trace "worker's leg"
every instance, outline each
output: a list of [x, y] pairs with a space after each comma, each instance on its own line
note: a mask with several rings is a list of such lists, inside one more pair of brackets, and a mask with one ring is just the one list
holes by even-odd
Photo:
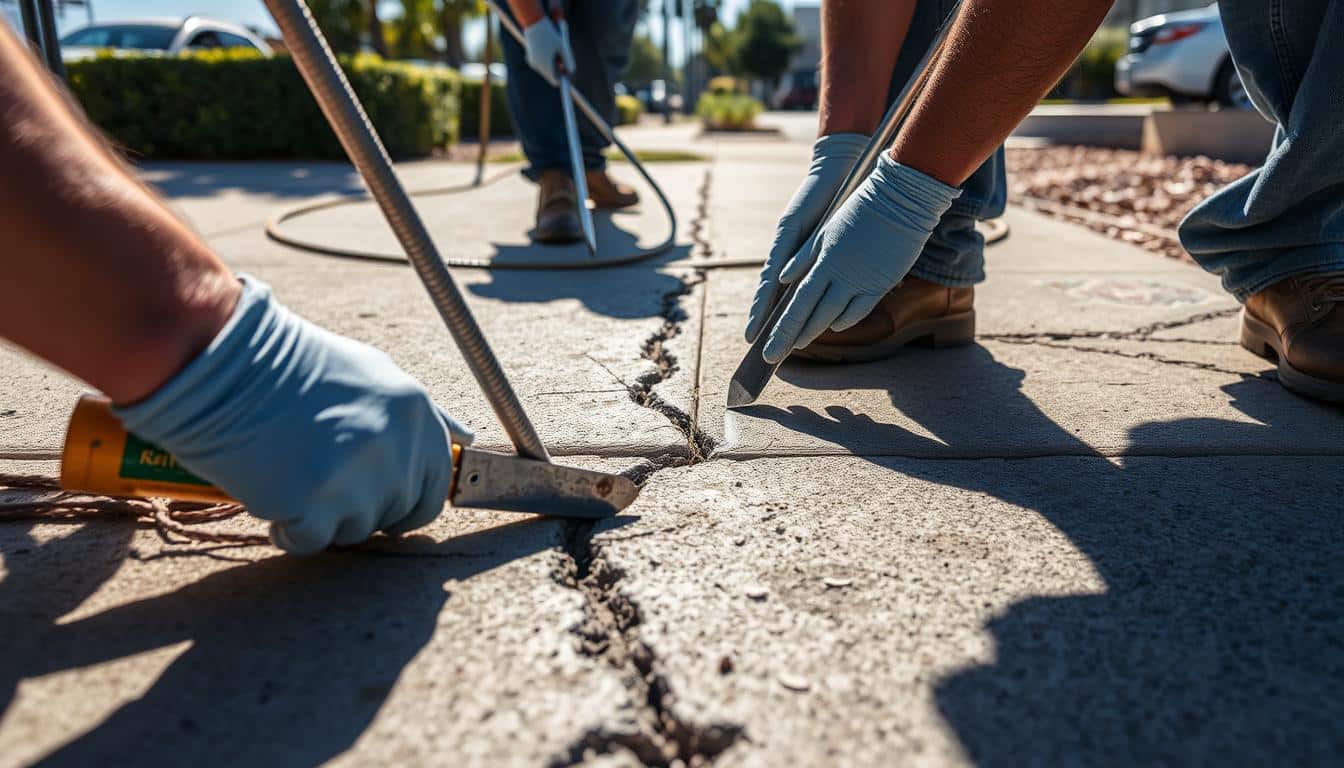
[[[941, 220], [909, 275], [944, 286], [961, 288], [984, 281], [984, 239], [975, 226], [976, 221], [998, 217], [1003, 214], [1007, 198], [1004, 150], [1000, 147], [961, 187], [962, 193]], [[909, 77], [954, 4], [951, 0], [919, 0], [908, 36], [895, 70], [890, 97], [894, 98]]]
[[1220, 6], [1230, 50], [1258, 110], [1278, 123], [1278, 134], [1264, 166], [1218, 192], [1193, 210], [1180, 227], [1181, 242], [1204, 268], [1222, 277], [1224, 287], [1240, 300], [1289, 276], [1344, 270], [1344, 97], [1344, 0], [1225, 0]]
[[[505, 61], [508, 69], [507, 98], [516, 133], [528, 162], [523, 174], [536, 182], [546, 170], [562, 170], [569, 173], [570, 163], [564, 125], [560, 112], [559, 91], [527, 64], [526, 48], [510, 35], [505, 33], [501, 35]], [[513, 17], [505, 3], [499, 3], [501, 10]], [[581, 56], [577, 43], [573, 46], [576, 57]], [[540, 0], [543, 6], [549, 8], [550, 0]]]
[[[613, 126], [616, 122], [615, 87], [629, 64], [630, 50], [639, 13], [639, 0], [605, 0], [605, 2], [569, 2], [567, 10], [570, 18], [572, 45], [576, 59], [575, 85], [605, 120]], [[581, 114], [578, 121], [586, 168], [590, 170], [600, 170], [606, 167], [604, 152], [609, 144]]]

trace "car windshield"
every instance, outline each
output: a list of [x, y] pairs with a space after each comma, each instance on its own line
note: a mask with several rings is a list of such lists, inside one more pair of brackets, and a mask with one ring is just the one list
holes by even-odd
[[89, 27], [73, 32], [61, 40], [62, 46], [148, 50], [168, 50], [177, 33], [177, 28], [160, 26], [140, 25], [108, 25]]

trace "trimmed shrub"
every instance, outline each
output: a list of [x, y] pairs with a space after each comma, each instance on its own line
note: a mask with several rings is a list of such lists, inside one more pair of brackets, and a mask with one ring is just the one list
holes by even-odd
[[[343, 151], [289, 57], [264, 57], [251, 50], [199, 51], [179, 57], [106, 55], [67, 64], [69, 85], [91, 120], [127, 152], [146, 158], [247, 159], [288, 158], [344, 158]], [[383, 61], [372, 54], [340, 58], [342, 67], [392, 157], [426, 156], [457, 141], [460, 81], [454, 70]]]
[[1119, 96], [1114, 85], [1115, 69], [1118, 61], [1127, 52], [1128, 32], [1124, 29], [1102, 29], [1095, 35], [1060, 81], [1050, 93], [1051, 97], [1081, 100], [1105, 100]]
[[616, 105], [618, 116], [618, 125], [629, 125], [638, 123], [644, 111], [644, 107], [637, 97], [627, 95], [617, 95], [616, 100]]
[[696, 109], [697, 114], [702, 120], [706, 129], [713, 130], [749, 130], [755, 127], [755, 119], [765, 108], [760, 101], [744, 94], [708, 92], [701, 96]]
[[[462, 80], [461, 85], [461, 138], [478, 139], [483, 80]], [[506, 137], [514, 135], [515, 130], [508, 106], [505, 85], [497, 79], [492, 81], [491, 102], [491, 127], [490, 132], [493, 137]]]

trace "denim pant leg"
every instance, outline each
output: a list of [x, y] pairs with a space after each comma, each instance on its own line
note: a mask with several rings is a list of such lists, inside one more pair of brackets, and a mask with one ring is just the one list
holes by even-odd
[[[1000, 216], [1004, 212], [1007, 196], [1004, 152], [1001, 146], [961, 187], [962, 193], [938, 224], [910, 274], [918, 278], [949, 286], [968, 286], [984, 281], [984, 238], [975, 227], [976, 221]], [[952, 0], [919, 0], [905, 44], [897, 62], [889, 92], [888, 101], [894, 100], [928, 48], [942, 22], [952, 11]]]
[[1232, 57], [1259, 112], [1279, 125], [1264, 166], [1206, 199], [1187, 216], [1180, 228], [1181, 243], [1205, 269], [1221, 276], [1224, 287], [1240, 300], [1288, 276], [1344, 269], [1344, 82], [1344, 0], [1223, 0], [1220, 9]]
[[[566, 9], [570, 27], [571, 45], [576, 61], [574, 85], [610, 122], [615, 114], [614, 86], [628, 63], [630, 46], [638, 13], [638, 0], [611, 0], [603, 3], [566, 3]], [[523, 175], [535, 180], [547, 169], [571, 170], [568, 149], [558, 90], [528, 66], [525, 47], [507, 34], [502, 35], [505, 61], [509, 71], [507, 98], [517, 134], [529, 164]], [[577, 114], [586, 167], [593, 170], [605, 167], [604, 151], [607, 144], [581, 113]], [[552, 0], [542, 0], [543, 7], [549, 8]]]

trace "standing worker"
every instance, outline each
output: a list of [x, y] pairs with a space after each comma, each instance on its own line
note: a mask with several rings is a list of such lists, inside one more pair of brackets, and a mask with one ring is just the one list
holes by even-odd
[[[583, 235], [578, 206], [586, 203], [579, 200], [572, 174], [558, 87], [557, 62], [562, 60], [577, 89], [611, 125], [616, 123], [615, 85], [627, 67], [639, 8], [639, 0], [610, 0], [563, 3], [572, 45], [567, 44], [548, 14], [552, 4], [562, 0], [509, 0], [509, 14], [524, 30], [526, 48], [509, 35], [502, 36], [508, 74], [507, 95], [514, 124], [528, 162], [523, 174], [540, 186], [534, 240], [539, 243], [564, 244], [580, 241]], [[578, 122], [589, 196], [597, 209], [623, 209], [637, 204], [640, 198], [632, 188], [614, 181], [608, 174], [605, 153], [609, 144], [587, 120]]]
[[424, 387], [380, 351], [315, 326], [284, 307], [263, 282], [233, 274], [201, 240], [137, 180], [7, 28], [0, 24], [0, 189], [0, 265], [5, 294], [0, 306], [0, 337], [93, 385], [110, 399], [124, 427], [178, 457], [184, 466], [244, 503], [254, 516], [270, 521], [272, 541], [290, 553], [312, 553], [332, 544], [353, 545], [380, 531], [396, 534], [428, 524], [443, 510], [453, 472], [452, 443], [470, 444], [471, 433], [437, 407]]
[[[880, 93], [853, 82], [853, 72], [879, 83], [878, 50], [905, 39], [906, 20], [919, 15], [924, 0], [826, 0], [822, 9], [827, 66], [823, 68], [823, 125], [812, 173], [785, 216], [749, 318], [748, 335], [768, 334], [763, 357], [774, 363], [795, 352], [841, 360], [873, 359], [893, 353], [909, 340], [969, 341], [964, 324], [973, 298], [959, 283], [982, 280], [982, 258], [946, 258], [938, 242], [943, 226], [977, 193], [972, 180], [1009, 134], [1066, 70], [1094, 33], [1112, 4], [1111, 0], [966, 0], [929, 82], [904, 127], [872, 173], [819, 233], [816, 249], [794, 244], [791, 233], [811, 228], [798, 209], [816, 210], [807, 193], [808, 185], [838, 187], [833, 178], [856, 151], [862, 136], [878, 124]], [[1189, 214], [1179, 229], [1182, 243], [1200, 265], [1221, 277], [1225, 289], [1244, 304], [1240, 342], [1253, 352], [1278, 362], [1279, 382], [1300, 395], [1344, 403], [1344, 133], [1344, 100], [1339, 97], [1344, 78], [1344, 0], [1224, 0], [1219, 6], [1233, 59], [1256, 107], [1279, 127], [1265, 165], [1209, 197]], [[799, 288], [775, 328], [764, 328], [768, 301], [779, 283], [796, 283]], [[914, 296], [921, 281], [942, 287]], [[861, 118], [847, 123], [843, 118], [852, 111]]]

